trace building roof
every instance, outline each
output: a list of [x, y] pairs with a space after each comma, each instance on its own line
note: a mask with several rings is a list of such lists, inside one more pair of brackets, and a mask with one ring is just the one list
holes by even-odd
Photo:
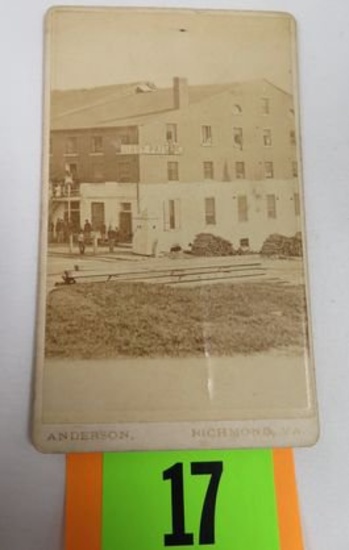
[[[161, 114], [175, 109], [173, 88], [158, 88], [151, 82], [135, 82], [127, 84], [106, 86], [96, 88], [76, 90], [56, 90], [51, 93], [51, 130], [70, 130], [94, 128], [107, 128], [133, 124], [138, 125]], [[240, 83], [229, 83], [213, 85], [202, 85], [188, 86], [188, 93], [189, 105], [198, 103], [220, 93], [229, 92], [238, 93], [249, 87], [259, 85], [277, 87], [265, 80]]]

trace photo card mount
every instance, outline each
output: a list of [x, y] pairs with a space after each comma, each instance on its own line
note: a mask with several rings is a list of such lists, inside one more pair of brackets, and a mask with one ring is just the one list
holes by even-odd
[[119, 451], [161, 449], [275, 447], [312, 445], [319, 437], [311, 330], [303, 201], [297, 69], [296, 25], [292, 15], [281, 13], [210, 10], [62, 7], [50, 9], [46, 19], [46, 50], [42, 218], [33, 437], [35, 447], [45, 452]]

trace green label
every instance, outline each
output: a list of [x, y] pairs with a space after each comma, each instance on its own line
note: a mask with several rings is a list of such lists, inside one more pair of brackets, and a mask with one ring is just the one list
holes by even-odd
[[279, 538], [273, 468], [272, 452], [267, 450], [245, 451], [186, 451], [104, 454], [102, 550], [157, 550], [169, 548], [194, 548], [212, 547], [217, 550], [279, 550]]

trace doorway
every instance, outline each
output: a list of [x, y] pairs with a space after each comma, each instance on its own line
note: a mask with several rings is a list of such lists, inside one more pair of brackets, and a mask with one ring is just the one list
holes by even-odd
[[123, 243], [132, 243], [132, 207], [130, 202], [124, 202], [120, 204], [119, 221], [119, 241]]

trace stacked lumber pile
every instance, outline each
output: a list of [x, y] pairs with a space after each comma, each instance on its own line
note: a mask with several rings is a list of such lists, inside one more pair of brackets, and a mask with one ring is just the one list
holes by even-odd
[[261, 251], [261, 255], [267, 256], [290, 257], [300, 257], [303, 255], [302, 246], [302, 240], [301, 233], [299, 232], [293, 237], [288, 237], [278, 234], [273, 234], [268, 237], [263, 244]]
[[220, 237], [207, 233], [199, 233], [195, 238], [191, 250], [192, 254], [196, 256], [228, 256], [234, 254], [233, 246], [230, 242]]

